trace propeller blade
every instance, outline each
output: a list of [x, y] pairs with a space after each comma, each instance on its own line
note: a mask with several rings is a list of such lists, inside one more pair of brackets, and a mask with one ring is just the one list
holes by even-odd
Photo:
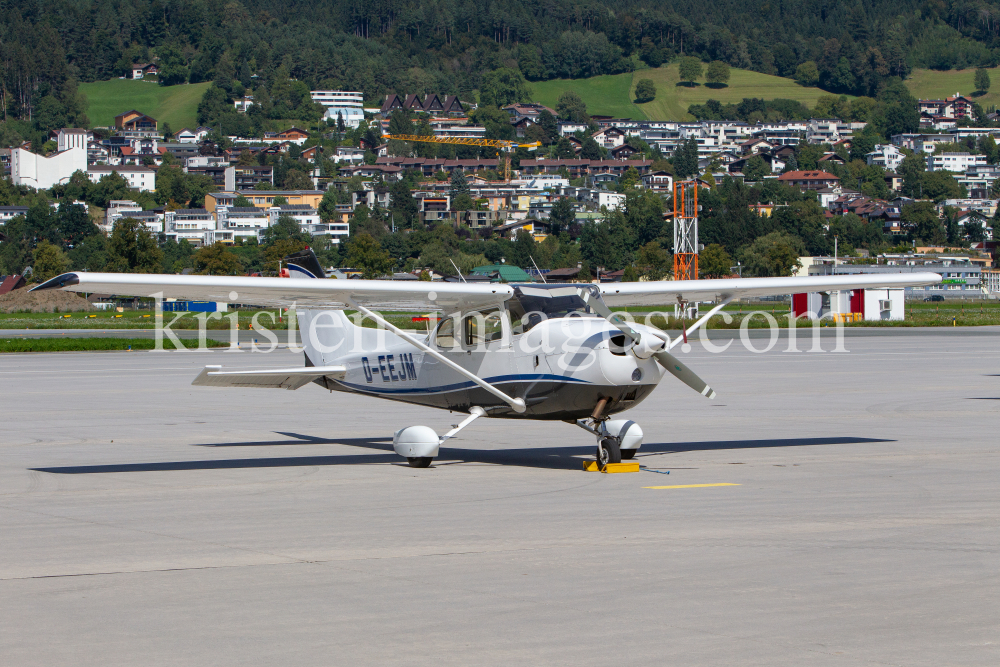
[[716, 398], [716, 392], [691, 370], [673, 355], [666, 351], [660, 351], [653, 354], [656, 359], [666, 370], [691, 388], [710, 399]]

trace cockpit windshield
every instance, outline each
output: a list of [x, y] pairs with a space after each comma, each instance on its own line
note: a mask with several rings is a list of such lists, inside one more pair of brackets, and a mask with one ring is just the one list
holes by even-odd
[[507, 306], [510, 316], [514, 335], [524, 333], [546, 319], [589, 316], [594, 312], [579, 295], [578, 288], [563, 285], [550, 287], [532, 286], [515, 286], [514, 296], [507, 301]]

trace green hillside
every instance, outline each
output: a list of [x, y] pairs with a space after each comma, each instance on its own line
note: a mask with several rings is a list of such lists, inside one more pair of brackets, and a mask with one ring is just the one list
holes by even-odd
[[186, 126], [192, 128], [197, 125], [197, 107], [210, 83], [187, 84], [163, 87], [151, 81], [114, 79], [90, 83], [81, 83], [79, 89], [88, 97], [87, 115], [93, 126], [112, 126], [116, 115], [134, 109], [156, 118], [161, 123], [168, 123], [174, 131]]
[[[905, 82], [912, 94], [919, 99], [938, 99], [953, 96], [957, 93], [973, 97], [974, 90], [974, 69], [942, 71], [921, 69], [914, 69]], [[991, 106], [1000, 106], [1000, 68], [988, 69], [991, 80], [991, 91], [980, 97], [973, 98], [985, 108]]]
[[554, 109], [560, 96], [567, 91], [574, 91], [586, 102], [588, 113], [596, 115], [608, 115], [621, 118], [629, 118], [639, 120], [646, 120], [646, 115], [637, 105], [633, 104], [630, 92], [632, 88], [632, 74], [626, 74], [598, 76], [586, 79], [558, 79], [531, 83], [533, 100]]
[[[738, 103], [744, 98], [772, 99], [779, 98], [798, 100], [812, 108], [820, 96], [830, 94], [818, 88], [800, 86], [795, 80], [732, 68], [729, 86], [714, 89], [702, 84], [691, 87], [679, 85], [678, 65], [674, 63], [654, 69], [641, 70], [631, 74], [608, 75], [576, 80], [562, 79], [532, 83], [533, 99], [554, 109], [560, 95], [567, 90], [575, 91], [586, 102], [589, 113], [641, 120], [693, 120], [686, 110], [693, 104], [702, 104], [712, 98], [725, 103]], [[652, 102], [640, 105], [633, 104], [635, 84], [641, 79], [652, 79], [657, 87], [657, 98]]]
[[694, 120], [686, 111], [691, 104], [703, 104], [712, 98], [723, 103], [737, 103], [746, 98], [774, 99], [778, 98], [797, 100], [809, 107], [814, 107], [819, 96], [831, 94], [816, 87], [803, 87], [791, 79], [732, 68], [729, 85], [719, 88], [711, 88], [702, 83], [692, 87], [678, 85], [680, 81], [677, 63], [672, 63], [659, 68], [634, 72], [634, 86], [641, 79], [653, 79], [657, 89], [657, 97], [653, 101], [640, 106], [649, 118], [655, 120]]

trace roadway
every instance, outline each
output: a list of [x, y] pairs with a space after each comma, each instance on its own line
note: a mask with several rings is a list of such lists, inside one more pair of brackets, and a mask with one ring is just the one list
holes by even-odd
[[643, 664], [702, 665], [1000, 665], [1000, 463], [996, 435], [1000, 406], [1000, 358], [995, 330], [949, 336], [942, 332], [850, 337], [847, 354], [751, 354], [736, 344], [719, 356], [696, 347], [684, 360], [720, 393], [710, 403], [670, 378], [645, 402], [627, 414], [647, 432], [639, 474], [581, 473], [579, 460], [595, 448], [591, 437], [569, 424], [481, 421], [468, 428], [429, 470], [410, 469], [391, 450], [391, 433], [408, 424], [427, 424], [442, 433], [458, 416], [309, 387], [295, 391], [199, 389], [189, 383], [205, 363], [249, 367], [297, 365], [300, 354], [211, 351], [4, 355], [0, 360], [8, 417], [0, 449], [0, 654], [9, 665], [330, 664], [490, 665]]

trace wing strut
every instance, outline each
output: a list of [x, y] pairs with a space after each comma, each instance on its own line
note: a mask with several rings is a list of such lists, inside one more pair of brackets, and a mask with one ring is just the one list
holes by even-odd
[[[685, 333], [685, 337], [689, 337], [693, 333], [724, 307], [730, 303], [735, 298], [731, 296], [725, 298], [696, 321]], [[668, 344], [666, 350], [670, 350], [685, 339], [679, 337]]]
[[527, 409], [524, 399], [511, 397], [502, 391], [456, 363], [440, 352], [409, 334], [396, 327], [376, 313], [356, 303], [353, 299], [349, 299], [351, 306], [382, 325], [397, 335], [404, 338], [433, 357], [452, 369], [471, 380], [481, 387], [499, 398], [509, 405], [516, 413], [523, 413]]

